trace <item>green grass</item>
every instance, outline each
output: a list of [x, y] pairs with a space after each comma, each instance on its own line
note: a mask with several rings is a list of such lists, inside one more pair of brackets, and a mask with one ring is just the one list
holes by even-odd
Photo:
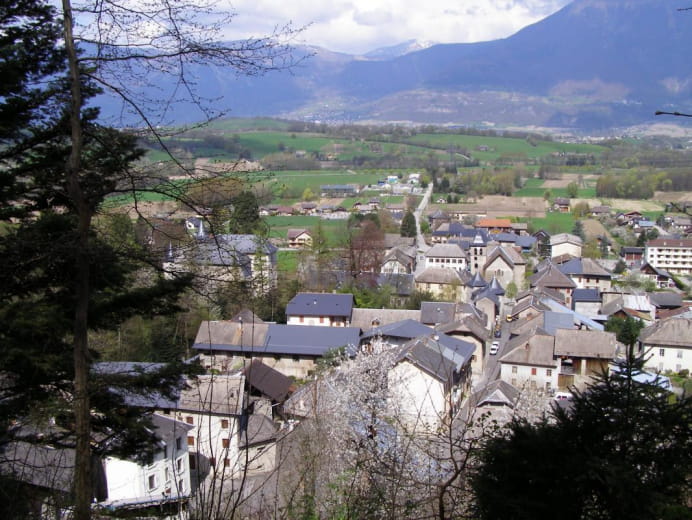
[[277, 251], [277, 271], [282, 272], [294, 273], [297, 271], [299, 258], [298, 257], [298, 251]]
[[574, 226], [575, 220], [571, 213], [564, 213], [551, 212], [544, 218], [540, 217], [524, 219], [525, 221], [530, 223], [531, 227], [536, 231], [542, 228], [552, 234], [557, 233], [571, 233]]
[[278, 216], [264, 217], [270, 229], [269, 236], [273, 238], [279, 238], [286, 239], [288, 229], [297, 228], [305, 228], [313, 231], [320, 222], [327, 239], [330, 246], [336, 246], [340, 239], [342, 231], [346, 229], [347, 220], [325, 220], [315, 216], [309, 216], [298, 215], [294, 216]]
[[[522, 197], [538, 197], [542, 198], [547, 190], [550, 190], [551, 198], [560, 197], [564, 197], [568, 198], [567, 188], [547, 188], [543, 187], [544, 181], [543, 179], [534, 178], [526, 179], [524, 186], [520, 189], [514, 192], [513, 196]], [[595, 181], [586, 181], [586, 188], [579, 188], [577, 198], [596, 198]]]

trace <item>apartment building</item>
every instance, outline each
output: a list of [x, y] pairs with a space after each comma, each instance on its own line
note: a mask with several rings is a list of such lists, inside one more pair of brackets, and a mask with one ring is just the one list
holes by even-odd
[[692, 239], [683, 239], [659, 238], [646, 243], [644, 257], [646, 262], [656, 269], [662, 269], [674, 274], [688, 274], [692, 273]]

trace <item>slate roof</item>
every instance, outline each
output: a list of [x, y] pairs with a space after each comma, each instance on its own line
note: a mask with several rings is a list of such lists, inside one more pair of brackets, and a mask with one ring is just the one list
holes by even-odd
[[[117, 376], [118, 382], [112, 381], [113, 385], [109, 390], [114, 394], [122, 398], [124, 403], [133, 407], [151, 409], [170, 409], [176, 407], [179, 391], [173, 391], [173, 395], [164, 395], [154, 389], [150, 391], [140, 390], [134, 384], [137, 378], [145, 374], [149, 375], [157, 373], [167, 366], [163, 363], [135, 362], [97, 362], [90, 367], [94, 379], [98, 379], [98, 375]], [[185, 385], [181, 378], [180, 389]], [[130, 376], [133, 380], [132, 384], [128, 383]]]
[[72, 492], [74, 480], [74, 470], [75, 450], [68, 448], [57, 449], [43, 445], [39, 445], [22, 441], [8, 443], [3, 447], [3, 451], [0, 455], [0, 473], [13, 479], [42, 488], [61, 492], [67, 494]]
[[525, 258], [512, 247], [495, 246], [491, 251], [487, 258], [485, 265], [485, 267], [489, 266], [493, 261], [499, 257], [502, 257], [508, 265], [512, 268], [516, 265], [525, 265], [526, 263]]
[[421, 302], [420, 319], [421, 323], [430, 325], [448, 323], [454, 320], [456, 309], [456, 303], [440, 302]]
[[470, 402], [470, 407], [491, 406], [507, 406], [513, 409], [520, 397], [520, 391], [510, 384], [502, 380], [497, 379], [491, 382], [486, 385], [476, 393], [472, 394]]
[[640, 334], [640, 341], [646, 345], [676, 346], [689, 348], [692, 347], [692, 319], [672, 317], [665, 320], [659, 321], [650, 326], [643, 329]]
[[529, 280], [532, 287], [541, 286], [552, 288], [576, 288], [576, 284], [571, 279], [561, 272], [559, 270], [556, 266], [551, 263], [549, 263], [547, 267], [531, 276]]
[[537, 334], [520, 336], [512, 340], [506, 345], [505, 349], [512, 349], [498, 360], [502, 363], [526, 365], [531, 366], [540, 366], [552, 368], [556, 367], [557, 363], [553, 356], [554, 343], [555, 341], [553, 337], [547, 334], [535, 333]]
[[309, 356], [322, 356], [328, 351], [335, 348], [345, 347], [348, 354], [354, 354], [359, 344], [360, 329], [356, 327], [333, 327], [271, 324], [269, 324], [265, 344], [262, 349], [262, 353], [271, 354], [298, 355]]
[[573, 318], [574, 323], [581, 326], [585, 326], [592, 330], [603, 330], [603, 325], [559, 303], [551, 298], [542, 298], [541, 303], [547, 306], [551, 310], [560, 313], [570, 314]]
[[275, 402], [280, 402], [284, 401], [292, 390], [293, 383], [291, 379], [280, 372], [263, 363], [258, 359], [254, 359], [251, 364], [247, 366], [243, 372], [247, 383], [250, 387], [255, 389]]
[[353, 307], [353, 294], [315, 293], [297, 293], [289, 302], [286, 308], [286, 316], [327, 316], [342, 317], [350, 320]]
[[602, 300], [600, 293], [598, 289], [575, 289], [572, 294], [572, 298], [573, 302], [601, 302]]
[[554, 352], [556, 356], [564, 356], [584, 358], [613, 359], [615, 358], [617, 346], [617, 341], [614, 333], [594, 330], [572, 330], [558, 329], [555, 334], [555, 347]]
[[558, 266], [559, 271], [569, 276], [578, 275], [603, 278], [611, 278], [611, 274], [602, 267], [595, 261], [589, 258], [574, 258]]
[[676, 308], [682, 306], [682, 295], [677, 293], [669, 292], [654, 292], [648, 294], [649, 301], [658, 308]]
[[392, 323], [378, 327], [375, 327], [363, 332], [360, 339], [365, 339], [379, 336], [386, 337], [401, 338], [410, 339], [425, 335], [431, 335], [434, 331], [432, 328], [410, 319], [406, 319], [398, 322]]
[[480, 274], [481, 273], [477, 271], [469, 281], [468, 281], [466, 285], [470, 287], [477, 288], [486, 287], [488, 284], [485, 280]]
[[440, 332], [447, 334], [458, 332], [469, 332], [476, 336], [480, 340], [484, 340], [488, 337], [489, 333], [488, 329], [485, 328], [484, 324], [479, 321], [479, 319], [472, 316], [467, 316], [459, 320], [437, 326], [436, 329]]
[[241, 417], [239, 446], [243, 448], [254, 445], [263, 444], [274, 441], [277, 435], [278, 429], [275, 423], [268, 416], [261, 414], [249, 414], [251, 415]]
[[448, 382], [452, 380], [454, 371], [459, 371], [464, 365], [469, 363], [476, 347], [470, 343], [440, 335], [438, 339], [431, 336], [427, 336], [416, 338], [402, 346], [398, 356], [398, 360], [406, 360], [443, 382]]

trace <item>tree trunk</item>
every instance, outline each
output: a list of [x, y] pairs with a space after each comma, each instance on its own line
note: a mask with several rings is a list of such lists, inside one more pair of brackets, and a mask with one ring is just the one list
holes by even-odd
[[80, 72], [76, 48], [73, 35], [73, 20], [70, 0], [62, 0], [64, 20], [63, 24], [68, 63], [71, 93], [70, 119], [71, 133], [71, 152], [66, 166], [67, 192], [77, 212], [78, 224], [75, 256], [76, 258], [74, 287], [75, 293], [74, 335], [73, 344], [74, 380], [73, 410], [75, 421], [75, 435], [76, 439], [74, 469], [74, 520], [89, 520], [92, 496], [90, 439], [91, 435], [90, 412], [88, 389], [89, 366], [88, 351], [88, 316], [90, 283], [89, 244], [89, 231], [91, 223], [92, 211], [90, 205], [80, 184], [81, 160], [83, 137], [81, 114], [82, 97]]

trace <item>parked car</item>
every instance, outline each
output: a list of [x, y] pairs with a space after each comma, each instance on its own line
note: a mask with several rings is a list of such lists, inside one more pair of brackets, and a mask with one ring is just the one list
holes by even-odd
[[499, 342], [495, 341], [494, 341], [491, 346], [489, 351], [490, 355], [496, 355], [499, 350]]
[[554, 398], [557, 401], [567, 400], [571, 400], [572, 398], [572, 394], [568, 392], [556, 392]]

